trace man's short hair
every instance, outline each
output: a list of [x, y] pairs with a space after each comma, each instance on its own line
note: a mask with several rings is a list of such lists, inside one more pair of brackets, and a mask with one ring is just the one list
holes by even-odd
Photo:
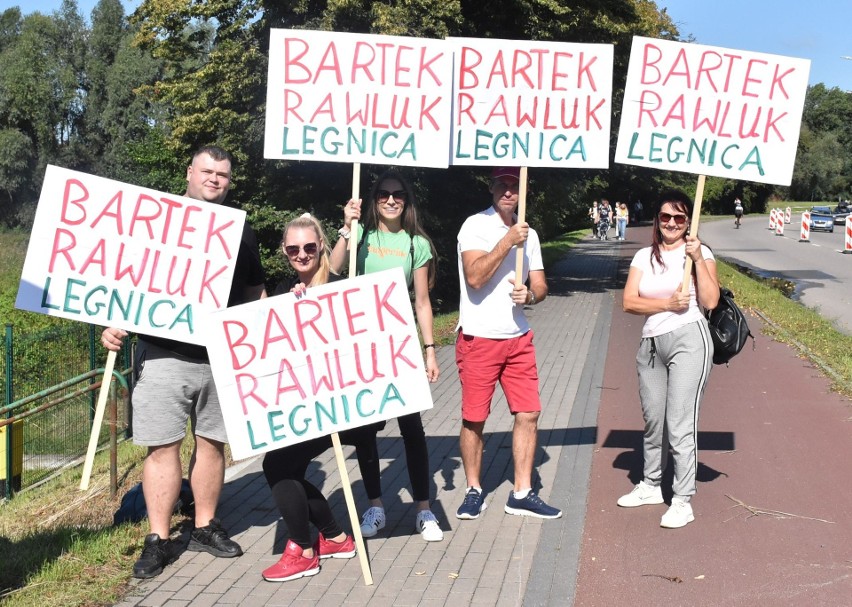
[[232, 166], [233, 169], [234, 161], [232, 155], [227, 151], [219, 146], [211, 145], [204, 145], [195, 151], [192, 156], [192, 160], [202, 154], [207, 154], [215, 160], [218, 161], [223, 161], [227, 160]]

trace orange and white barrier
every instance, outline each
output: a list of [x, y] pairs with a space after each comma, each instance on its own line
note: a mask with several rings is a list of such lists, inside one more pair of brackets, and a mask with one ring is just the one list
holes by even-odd
[[775, 230], [776, 218], [776, 209], [772, 208], [774, 209], [770, 209], [769, 216], [769, 230], [773, 231]]
[[802, 213], [801, 220], [801, 226], [800, 237], [799, 242], [809, 242], [810, 220], [810, 211], [806, 211]]
[[792, 211], [790, 206], [786, 207], [784, 216], [784, 220], [786, 224], [791, 224]]
[[785, 223], [784, 220], [784, 213], [782, 209], [778, 209], [776, 216], [776, 221], [775, 236], [783, 236]]
[[846, 216], [845, 227], [845, 241], [843, 253], [848, 254], [852, 253], [852, 215]]

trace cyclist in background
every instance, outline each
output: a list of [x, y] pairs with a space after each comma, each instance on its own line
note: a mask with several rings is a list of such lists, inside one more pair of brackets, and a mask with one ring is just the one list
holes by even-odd
[[735, 208], [734, 207], [735, 221], [735, 227], [738, 229], [740, 226], [744, 210], [741, 200], [737, 197], [734, 202]]

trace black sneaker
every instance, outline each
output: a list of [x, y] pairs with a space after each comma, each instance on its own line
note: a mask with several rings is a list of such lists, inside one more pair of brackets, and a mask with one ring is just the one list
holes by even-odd
[[199, 552], [207, 552], [217, 557], [227, 558], [231, 558], [239, 556], [243, 554], [240, 545], [229, 538], [228, 534], [222, 526], [218, 519], [214, 518], [209, 521], [208, 526], [194, 529], [191, 534], [191, 538], [187, 548], [187, 550]]
[[160, 574], [167, 565], [175, 561], [179, 555], [177, 542], [168, 539], [162, 540], [158, 534], [149, 534], [145, 538], [142, 552], [139, 558], [133, 566], [133, 576], [136, 578], [145, 579], [154, 577]]

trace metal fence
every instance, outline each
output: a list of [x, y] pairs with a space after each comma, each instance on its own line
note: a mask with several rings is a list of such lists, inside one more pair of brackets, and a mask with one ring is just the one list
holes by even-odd
[[[29, 488], [43, 482], [69, 466], [80, 463], [87, 450], [100, 382], [107, 353], [98, 343], [99, 328], [91, 325], [70, 322], [57, 325], [37, 334], [16, 335], [12, 325], [6, 324], [0, 380], [5, 397], [4, 407], [0, 411], [0, 497], [10, 498], [14, 492]], [[113, 411], [99, 433], [99, 447], [109, 444], [111, 428], [115, 428], [118, 437], [125, 437], [129, 431], [128, 383], [123, 379], [130, 375], [130, 352], [129, 347], [118, 356], [115, 369], [125, 369], [115, 375], [119, 381], [113, 387], [110, 400]]]

